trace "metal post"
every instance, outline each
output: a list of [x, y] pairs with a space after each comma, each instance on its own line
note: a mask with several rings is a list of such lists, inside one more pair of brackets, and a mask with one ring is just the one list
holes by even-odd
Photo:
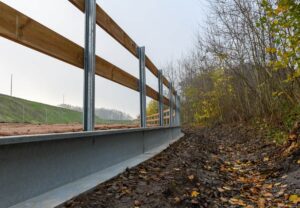
[[84, 131], [93, 131], [94, 129], [95, 117], [94, 119], [95, 103], [95, 52], [96, 20], [96, 0], [86, 0], [85, 3], [85, 39], [84, 62], [84, 96], [83, 113], [83, 117]]
[[180, 98], [178, 95], [178, 124], [180, 127], [181, 123], [181, 107]]
[[170, 123], [169, 121], [170, 126], [173, 126], [173, 84], [174, 83], [170, 82], [169, 89], [169, 99], [170, 103], [169, 107], [170, 107], [169, 113], [170, 115], [169, 114], [170, 119]]
[[24, 105], [22, 105], [22, 114], [23, 124], [25, 121], [25, 112]]
[[159, 96], [159, 103], [158, 107], [159, 115], [159, 126], [164, 126], [164, 111], [163, 107], [164, 109], [163, 96], [163, 74], [162, 70], [159, 70], [158, 80]]
[[176, 95], [176, 103], [175, 101], [176, 105], [176, 110], [175, 113], [176, 111], [175, 117], [175, 121], [177, 126], [180, 126], [180, 100], [179, 95]]
[[10, 89], [10, 95], [12, 98], [13, 94], [13, 74], [11, 74], [11, 78]]
[[147, 126], [146, 119], [146, 83], [145, 64], [145, 47], [140, 47], [138, 48], [139, 64], [139, 82], [140, 100], [140, 111], [141, 127], [144, 128]]
[[178, 126], [178, 119], [177, 121], [178, 117], [178, 97], [176, 94], [174, 97], [175, 110], [174, 111], [175, 115], [173, 119], [174, 119], [174, 125], [177, 126]]
[[46, 107], [45, 110], [45, 123], [48, 124], [48, 112]]

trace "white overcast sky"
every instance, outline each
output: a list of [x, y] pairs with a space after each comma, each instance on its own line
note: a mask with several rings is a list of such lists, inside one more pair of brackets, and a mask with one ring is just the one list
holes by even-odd
[[[97, 0], [97, 2], [138, 44], [146, 46], [146, 53], [152, 60], [158, 68], [165, 66], [169, 61], [178, 59], [192, 47], [197, 32], [205, 20], [206, 5], [204, 0]], [[13, 73], [13, 96], [53, 105], [61, 104], [65, 95], [65, 103], [77, 106], [82, 106], [83, 100], [83, 70], [77, 68], [32, 50], [0, 37], [0, 94], [10, 94], [10, 77]], [[82, 46], [84, 45], [84, 15], [67, 0], [1, 0], [5, 3]], [[96, 81], [96, 107], [102, 107], [121, 110], [135, 116], [139, 114], [139, 94], [136, 92], [104, 79], [97, 76]], [[126, 71], [138, 77], [138, 60], [101, 29], [97, 26], [96, 50], [97, 54]], [[157, 90], [157, 80], [147, 71], [147, 83]]]

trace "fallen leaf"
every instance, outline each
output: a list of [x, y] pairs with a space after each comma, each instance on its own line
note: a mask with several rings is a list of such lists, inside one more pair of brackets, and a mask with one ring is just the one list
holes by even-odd
[[189, 180], [194, 180], [195, 176], [194, 178], [194, 175], [191, 175], [189, 176], [188, 177]]
[[273, 185], [271, 184], [265, 184], [264, 183], [263, 188], [268, 189], [272, 189]]
[[275, 183], [274, 186], [278, 186], [282, 184], [279, 182], [277, 183]]
[[231, 187], [227, 186], [225, 186], [222, 188], [228, 191], [232, 190]]
[[141, 202], [137, 200], [135, 200], [134, 203], [135, 206], [137, 207], [141, 206]]
[[231, 198], [229, 201], [230, 204], [235, 205], [246, 206], [246, 204], [243, 200], [234, 198]]
[[289, 195], [285, 193], [284, 195], [284, 199], [287, 200], [289, 199]]
[[258, 194], [259, 193], [259, 189], [257, 187], [254, 187], [250, 188], [250, 191], [255, 194]]
[[268, 192], [267, 192], [263, 194], [264, 197], [269, 198], [273, 197], [273, 194]]
[[193, 204], [198, 204], [200, 203], [196, 200], [194, 199], [190, 202]]
[[222, 192], [226, 191], [225, 190], [219, 187], [218, 186], [217, 190], [222, 193]]
[[219, 199], [223, 202], [227, 202], [230, 201], [226, 198], [222, 197]]
[[191, 197], [197, 197], [200, 193], [196, 191], [192, 191], [191, 193]]
[[213, 168], [211, 166], [207, 165], [203, 167], [207, 169], [207, 170], [211, 170]]
[[238, 181], [242, 183], [247, 183], [248, 181], [248, 179], [243, 177], [239, 177]]
[[236, 204], [239, 200], [240, 199], [232, 198], [228, 201], [232, 204]]
[[285, 207], [285, 204], [283, 203], [277, 203], [277, 206], [278, 208]]
[[287, 186], [287, 184], [284, 184], [279, 187], [283, 188], [286, 188]]
[[178, 203], [182, 200], [178, 197], [175, 197], [174, 199], [175, 203]]
[[263, 160], [265, 162], [269, 161], [269, 157], [264, 157]]
[[295, 134], [290, 134], [289, 136], [289, 140], [296, 140], [297, 139], [297, 135]]
[[265, 208], [265, 203], [266, 203], [265, 199], [261, 198], [257, 201], [259, 202], [257, 203], [259, 208]]
[[276, 197], [280, 197], [280, 196], [284, 195], [284, 190], [280, 190], [276, 195]]
[[147, 171], [144, 169], [142, 169], [138, 172], [142, 174], [147, 174]]
[[294, 194], [289, 196], [289, 201], [290, 201], [295, 204], [300, 203], [300, 197], [298, 195]]

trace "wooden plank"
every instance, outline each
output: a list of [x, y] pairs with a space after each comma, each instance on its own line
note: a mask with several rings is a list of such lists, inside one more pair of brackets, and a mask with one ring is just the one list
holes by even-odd
[[[159, 113], [154, 113], [156, 114], [152, 114], [148, 116], [147, 115], [147, 119], [154, 119], [152, 118], [156, 119], [156, 117], [158, 121], [159, 120], [158, 117], [159, 117]], [[164, 118], [168, 118], [170, 117], [166, 114], [169, 114], [169, 109], [167, 109], [163, 111], [164, 113]], [[175, 113], [174, 114], [175, 116]]]
[[20, 13], [1, 2], [0, 3], [0, 32], [1, 36], [5, 37], [11, 40], [56, 58], [78, 67], [83, 68], [83, 48], [73, 43], [67, 39], [50, 30], [43, 26], [26, 16]]
[[[138, 46], [135, 42], [108, 14], [98, 5], [97, 4], [96, 12], [97, 10], [96, 17], [96, 21], [98, 25], [110, 35], [124, 47], [131, 53], [136, 57], [138, 58], [138, 55], [137, 50]], [[150, 58], [146, 56], [146, 66], [151, 72], [153, 74], [157, 77], [158, 77], [158, 70], [157, 68], [150, 59]], [[76, 7], [83, 12], [84, 12], [85, 8], [85, 0], [68, 0]], [[164, 76], [163, 81], [164, 85], [169, 88], [169, 82]]]
[[146, 121], [149, 123], [156, 122], [160, 120], [158, 119], [151, 119]]
[[[135, 56], [138, 57], [137, 48], [138, 47], [136, 43], [127, 35], [125, 31], [123, 31], [121, 27], [98, 5], [97, 4], [96, 11], [96, 20], [97, 24], [109, 34], [122, 45], [131, 53]], [[76, 7], [83, 12], [85, 11], [85, 0], [68, 0]]]
[[[50, 56], [82, 69], [84, 68], [84, 49], [80, 46], [32, 19], [1, 2], [0, 3], [0, 35], [15, 42]], [[133, 76], [98, 56], [96, 58], [96, 74], [107, 79], [122, 85], [136, 91], [139, 91], [139, 80]], [[148, 86], [147, 87], [147, 95], [153, 99], [158, 101], [158, 94], [155, 90]], [[165, 98], [165, 104], [169, 105], [169, 100]]]
[[147, 115], [147, 119], [149, 117], [157, 117], [158, 113], [154, 114], [152, 114], [148, 116]]
[[159, 115], [159, 113], [157, 113], [147, 116], [147, 118], [158, 117]]
[[[147, 119], [158, 118], [159, 114], [160, 113], [157, 113], [147, 116]], [[164, 116], [167, 116], [166, 114], [167, 114], [168, 111], [169, 113], [169, 110], [165, 110]]]

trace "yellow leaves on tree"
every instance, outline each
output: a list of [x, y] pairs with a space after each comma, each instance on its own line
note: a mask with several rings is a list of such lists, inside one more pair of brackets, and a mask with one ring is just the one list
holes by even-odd
[[275, 48], [266, 48], [266, 52], [271, 53], [273, 54], [277, 52], [277, 49]]
[[158, 113], [158, 102], [154, 100], [152, 100], [148, 103], [147, 108], [147, 115], [152, 115]]
[[184, 96], [188, 99], [193, 109], [192, 108], [194, 118], [194, 122], [200, 124], [204, 124], [216, 119], [222, 119], [222, 113], [223, 109], [220, 108], [225, 104], [229, 103], [230, 95], [234, 93], [231, 84], [230, 80], [230, 76], [225, 73], [224, 69], [221, 68], [199, 75], [198, 80], [207, 80], [208, 84], [203, 85], [203, 87], [200, 87], [192, 85], [190, 87], [186, 88], [184, 92]]
[[289, 77], [286, 81], [293, 81], [300, 76], [300, 46], [299, 48], [300, 40], [300, 13], [299, 11], [300, 5], [299, 1], [295, 0], [285, 0], [271, 1], [263, 0], [262, 5], [267, 15], [266, 17], [262, 18], [260, 26], [265, 27], [269, 24], [273, 40], [273, 46], [266, 48], [266, 52], [272, 55], [276, 54], [276, 58], [272, 57], [269, 61], [269, 64], [274, 70], [285, 69], [289, 68]]

